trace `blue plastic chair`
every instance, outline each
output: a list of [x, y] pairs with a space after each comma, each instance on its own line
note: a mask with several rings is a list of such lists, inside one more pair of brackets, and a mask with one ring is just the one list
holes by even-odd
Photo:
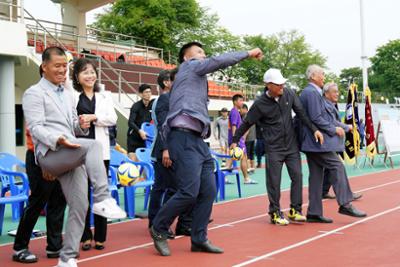
[[148, 122], [143, 122], [141, 126], [141, 130], [145, 131], [147, 135], [147, 138], [145, 142], [146, 148], [150, 148], [153, 142], [154, 142], [156, 127], [155, 129], [155, 125]]
[[[136, 156], [140, 162], [144, 162], [152, 166], [154, 173], [154, 170], [151, 158], [151, 149], [149, 148], [137, 148], [135, 152]], [[144, 210], [147, 210], [149, 199], [151, 191], [151, 186], [147, 187], [146, 186], [145, 199], [145, 203]], [[153, 182], [154, 180], [154, 174], [153, 176]]]
[[152, 164], [151, 155], [151, 149], [147, 148], [137, 148], [135, 151], [136, 157], [137, 157], [139, 161], [148, 163]]
[[[4, 218], [5, 206], [7, 204], [11, 204], [13, 207], [13, 212], [15, 208], [15, 212], [12, 216], [19, 216], [15, 218], [13, 217], [13, 221], [18, 220], [22, 212], [24, 204], [28, 201], [29, 193], [29, 182], [27, 177], [25, 173], [10, 170], [6, 170], [0, 167], [0, 177], [3, 179], [7, 178], [10, 195], [8, 196], [0, 196], [0, 235], [2, 234], [2, 230]], [[15, 177], [20, 177], [22, 184], [18, 185], [17, 186]]]
[[115, 174], [117, 180], [117, 169], [119, 165], [123, 163], [128, 162], [135, 165], [139, 167], [141, 175], [146, 174], [146, 180], [138, 183], [131, 186], [124, 186], [125, 209], [128, 215], [128, 217], [133, 218], [135, 217], [135, 194], [136, 188], [144, 187], [146, 190], [144, 205], [144, 209], [147, 209], [149, 196], [150, 196], [150, 189], [154, 182], [154, 173], [153, 166], [146, 162], [135, 162], [131, 160], [125, 155], [113, 149], [111, 150], [110, 169], [113, 168], [113, 171], [111, 171], [111, 175]]
[[218, 184], [220, 179], [220, 175], [222, 175], [220, 171], [220, 168], [218, 160], [214, 157], [213, 158], [213, 159], [215, 163], [214, 175], [215, 175], [217, 189], [217, 193], [215, 199], [216, 202], [218, 202], [218, 192], [219, 184]]
[[[115, 199], [118, 205], [120, 205], [119, 193], [118, 188], [119, 190], [120, 185], [118, 181], [117, 174], [115, 168], [111, 168], [111, 165], [109, 168], [108, 183], [108, 185], [111, 196], [111, 197]], [[90, 188], [91, 192], [90, 204], [89, 208], [92, 209], [93, 203], [93, 189], [92, 187]], [[91, 212], [90, 217], [90, 225], [93, 226], [94, 226], [94, 216], [93, 212]]]
[[216, 180], [217, 188], [217, 196], [219, 193], [219, 200], [225, 200], [225, 177], [228, 176], [232, 176], [232, 175], [236, 176], [236, 180], [239, 199], [240, 198], [242, 197], [241, 191], [240, 176], [239, 171], [237, 166], [237, 162], [233, 160], [232, 165], [232, 167], [228, 169], [226, 168], [221, 168], [220, 164], [218, 160], [219, 158], [224, 159], [232, 159], [232, 157], [228, 155], [222, 154], [220, 154], [210, 149], [210, 152], [212, 156], [216, 159], [216, 163], [217, 167], [216, 168], [218, 172], [218, 175], [216, 175], [217, 181]]
[[[1, 192], [0, 197], [5, 197], [6, 193], [9, 192], [15, 196], [24, 191], [24, 185], [16, 184], [15, 177], [24, 177], [28, 180], [26, 175], [24, 172], [16, 171], [17, 168], [21, 168], [25, 169], [25, 163], [20, 160], [15, 156], [7, 153], [0, 153], [0, 170], [7, 171], [12, 174], [4, 174], [4, 171], [0, 176], [1, 188]], [[27, 200], [25, 202], [15, 203], [12, 204], [12, 221], [18, 221], [23, 211], [24, 205]], [[11, 191], [12, 182], [15, 186], [14, 191]], [[27, 183], [28, 189], [29, 194], [29, 182]]]

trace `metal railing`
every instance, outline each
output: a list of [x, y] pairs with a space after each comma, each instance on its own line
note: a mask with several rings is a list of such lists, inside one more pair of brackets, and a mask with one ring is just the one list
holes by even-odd
[[[28, 30], [33, 36], [35, 51], [37, 48], [37, 44], [40, 39], [43, 39], [43, 44], [45, 48], [49, 43], [61, 47], [67, 51], [70, 51], [63, 42], [60, 41], [60, 37], [68, 36], [77, 43], [77, 52], [73, 51], [74, 55], [88, 56], [80, 52], [79, 39], [83, 38], [96, 41], [96, 48], [100, 47], [101, 42], [98, 36], [80, 36], [76, 34], [77, 30], [75, 26], [37, 19], [21, 5], [17, 5], [0, 0], [0, 5], [6, 5], [9, 9], [9, 16], [2, 16], [8, 20], [24, 23]], [[135, 94], [138, 92], [133, 85], [142, 83], [142, 79], [143, 75], [158, 75], [148, 72], [132, 71], [117, 69], [112, 66], [109, 62], [100, 56], [91, 54], [90, 57], [97, 62], [99, 74], [99, 82], [109, 82], [118, 89], [118, 99], [121, 104], [121, 95], [126, 95], [130, 101], [135, 102], [135, 100], [122, 88], [125, 87]], [[231, 83], [214, 81], [217, 85], [226, 86], [231, 93], [237, 93], [244, 95], [245, 99], [250, 100], [255, 98], [260, 86], [238, 83]], [[140, 53], [145, 53], [144, 60], [147, 62], [153, 60], [159, 60], [163, 58], [163, 49], [146, 46], [136, 45], [128, 48], [126, 55], [132, 55]], [[98, 30], [100, 32], [117, 35], [119, 39], [126, 38], [131, 38], [131, 40], [140, 39], [132, 36], [103, 31]], [[123, 75], [138, 75], [140, 81], [136, 82], [127, 81]], [[219, 95], [210, 95], [214, 98], [226, 99], [229, 96], [225, 95], [226, 91], [224, 88]], [[117, 54], [117, 48], [124, 48], [124, 46], [110, 40], [113, 46], [115, 58]], [[151, 50], [160, 52], [160, 57], [150, 57]], [[107, 73], [113, 73], [118, 79], [111, 79]], [[95, 31], [97, 29], [89, 28], [89, 31]]]
[[[43, 24], [48, 23], [48, 21], [44, 21], [36, 20], [41, 22], [42, 26], [46, 27], [47, 31], [52, 33], [56, 37], [59, 39], [65, 39], [65, 41], [70, 43], [76, 51], [80, 51], [83, 49], [88, 49], [91, 45], [96, 51], [100, 51], [107, 52], [112, 51], [113, 55], [115, 59], [121, 54], [138, 54], [142, 56], [147, 59], [151, 59], [155, 58], [159, 59], [164, 57], [163, 49], [154, 47], [135, 44], [130, 45], [130, 44], [121, 42], [117, 40], [113, 39], [102, 38], [94, 35], [87, 35], [83, 36], [75, 33], [77, 30], [74, 26], [61, 24], [57, 23], [52, 25], [50, 24], [51, 27], [47, 27]], [[36, 21], [29, 20], [31, 21], [26, 24], [33, 33], [43, 28], [37, 25]], [[70, 27], [70, 30], [60, 29], [59, 26], [65, 26]], [[86, 43], [88, 45], [83, 45], [82, 43]]]
[[98, 29], [91, 27], [86, 27], [86, 35], [89, 36], [94, 36], [98, 37], [101, 36], [101, 39], [108, 39], [114, 41], [116, 40], [121, 42], [128, 41], [132, 44], [136, 44], [139, 40], [140, 44], [138, 45], [146, 46], [146, 40], [143, 38], [133, 36], [114, 32]]
[[[23, 0], [19, 1], [22, 2], [20, 5], [14, 4], [13, 5], [12, 0], [6, 1], [8, 0], [0, 0], [0, 18], [2, 20], [17, 22], [24, 23], [24, 15], [20, 15], [24, 13], [23, 5]], [[5, 13], [1, 12], [2, 11], [6, 11]]]
[[6, 0], [0, 0], [0, 8], [3, 7], [0, 11], [0, 19], [24, 23], [36, 38], [35, 43], [41, 36], [45, 45], [47, 45], [47, 39], [48, 35], [53, 36], [57, 39], [67, 38], [67, 40], [74, 49], [79, 52], [83, 48], [88, 48], [83, 46], [82, 43], [91, 42], [92, 47], [94, 45], [96, 50], [107, 52], [113, 50], [115, 59], [120, 53], [137, 54], [143, 56], [146, 60], [150, 60], [154, 58], [159, 58], [163, 59], [164, 55], [163, 49], [146, 45], [146, 39], [124, 34], [101, 30], [90, 27], [86, 27], [86, 35], [78, 35], [78, 28], [75, 26], [46, 20], [34, 19], [32, 15], [23, 7], [23, 0], [20, 0], [20, 5], [14, 4], [10, 1]]
[[[101, 77], [104, 76], [111, 83], [118, 88], [120, 94], [123, 93], [133, 102], [136, 102], [129, 94], [122, 89], [122, 84], [124, 84], [135, 94], [137, 94], [137, 91], [116, 69], [112, 67], [110, 63], [105, 60], [101, 57], [96, 55], [90, 55], [92, 59], [94, 59], [98, 62], [99, 70], [99, 80], [101, 83]], [[0, 2], [0, 4], [5, 4], [12, 8], [18, 8], [20, 11], [20, 15], [14, 16], [13, 17], [17, 18], [23, 24], [23, 18], [25, 18], [27, 14], [29, 20], [35, 22], [34, 30], [31, 25], [27, 25], [27, 29], [33, 30], [34, 35], [34, 46], [36, 51], [37, 40], [38, 38], [38, 32], [41, 31], [44, 38], [44, 42], [45, 48], [47, 45], [47, 39], [51, 38], [52, 41], [56, 43], [53, 43], [67, 51], [70, 50], [65, 47], [65, 45], [55, 36], [38, 20], [28, 11], [21, 6], [15, 5], [11, 3]], [[119, 77], [119, 83], [117, 83], [113, 80], [110, 77], [104, 70], [104, 66], [106, 66], [106, 69]], [[11, 14], [10, 12], [10, 18], [12, 17]]]

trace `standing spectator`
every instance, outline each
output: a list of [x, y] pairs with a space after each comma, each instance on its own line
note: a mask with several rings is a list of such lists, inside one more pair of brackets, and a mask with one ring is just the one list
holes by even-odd
[[42, 171], [40, 167], [35, 162], [34, 147], [31, 136], [28, 129], [26, 131], [26, 142], [27, 146], [26, 157], [26, 172], [29, 180], [29, 184], [31, 192], [29, 198], [27, 207], [25, 208], [19, 223], [17, 233], [14, 242], [14, 249], [13, 260], [22, 263], [31, 263], [39, 261], [37, 256], [31, 253], [28, 249], [29, 242], [32, 235], [33, 229], [37, 221], [41, 211], [47, 203], [46, 214], [47, 242], [46, 252], [48, 258], [58, 258], [62, 245], [62, 231], [66, 202], [58, 180], [47, 180], [43, 178]]
[[[233, 144], [232, 143], [232, 139], [235, 134], [236, 130], [240, 127], [242, 123], [242, 119], [240, 113], [240, 111], [243, 105], [244, 100], [243, 95], [237, 94], [232, 97], [233, 105], [234, 106], [230, 112], [229, 117], [228, 137], [229, 145]], [[248, 174], [247, 167], [247, 157], [245, 143], [245, 138], [241, 136], [238, 146], [244, 151], [243, 156], [240, 162], [240, 166], [243, 174], [244, 180], [244, 184], [257, 184], [257, 182], [251, 179]], [[232, 162], [229, 163], [232, 164]]]
[[135, 152], [137, 148], [145, 147], [145, 141], [147, 138], [145, 131], [141, 130], [142, 123], [151, 121], [151, 116], [153, 100], [151, 100], [152, 93], [151, 90], [151, 86], [147, 84], [143, 84], [139, 86], [139, 93], [142, 99], [132, 105], [131, 109], [128, 123], [129, 127], [127, 137], [128, 154], [131, 160], [137, 161], [137, 156], [136, 158]]
[[309, 204], [307, 212], [307, 221], [321, 223], [332, 223], [332, 220], [323, 216], [322, 193], [322, 189], [324, 170], [325, 168], [332, 172], [332, 185], [335, 191], [337, 202], [339, 206], [339, 213], [350, 216], [357, 217], [365, 217], [367, 213], [357, 210], [351, 203], [353, 196], [347, 181], [347, 173], [342, 161], [339, 157], [336, 152], [338, 148], [344, 146], [343, 138], [345, 134], [345, 130], [336, 124], [334, 119], [327, 109], [326, 102], [323, 98], [322, 93], [325, 77], [324, 71], [320, 66], [314, 65], [310, 65], [307, 69], [306, 73], [309, 83], [304, 89], [300, 95], [300, 99], [308, 116], [315, 126], [323, 133], [325, 143], [323, 145], [316, 143], [312, 132], [304, 125], [300, 129], [300, 133], [301, 149], [306, 155], [309, 168]]
[[[214, 138], [219, 141], [219, 142], [221, 153], [227, 155], [229, 146], [228, 141], [228, 125], [229, 121], [228, 116], [229, 113], [227, 108], [223, 107], [220, 112], [221, 116], [217, 118], [214, 124], [213, 130]], [[223, 160], [223, 165], [225, 165], [225, 157]]]
[[278, 69], [268, 69], [264, 75], [264, 80], [267, 90], [260, 98], [255, 101], [248, 113], [245, 120], [234, 136], [232, 147], [235, 147], [243, 134], [253, 125], [258, 122], [264, 129], [263, 134], [265, 139], [266, 159], [266, 185], [268, 193], [269, 205], [269, 212], [271, 223], [282, 226], [288, 225], [289, 221], [285, 218], [280, 206], [282, 167], [286, 165], [291, 181], [289, 219], [296, 222], [305, 221], [306, 217], [302, 213], [302, 180], [301, 161], [297, 137], [293, 123], [292, 112], [294, 111], [300, 119], [313, 133], [313, 142], [319, 141], [323, 143], [322, 135], [307, 117], [296, 94], [290, 89], [284, 88], [286, 80]]
[[[344, 124], [340, 119], [340, 117], [337, 102], [338, 104], [339, 92], [337, 84], [333, 83], [326, 83], [323, 88], [323, 93], [325, 101], [326, 101], [327, 109], [334, 119], [336, 125], [341, 127], [347, 132], [352, 130], [353, 126]], [[324, 175], [322, 197], [325, 199], [335, 199], [334, 195], [329, 194], [329, 191], [332, 184], [331, 181], [331, 176], [334, 175], [330, 169], [326, 168], [324, 171]], [[344, 146], [338, 146], [336, 151], [343, 159], [343, 152]], [[357, 193], [352, 193], [354, 200], [361, 198], [363, 194]], [[347, 183], [350, 189], [351, 187], [347, 178]], [[334, 181], [335, 177], [332, 178]]]
[[[251, 173], [255, 171], [255, 162], [254, 158], [255, 152], [256, 132], [256, 127], [254, 124], [248, 131], [245, 135], [245, 143], [248, 161], [248, 173]], [[248, 106], [244, 103], [243, 106], [241, 110], [241, 114], [244, 121], [248, 112]]]
[[[94, 139], [98, 141], [102, 144], [103, 151], [102, 153], [106, 174], [108, 176], [109, 163], [110, 159], [110, 148], [109, 127], [116, 125], [117, 120], [117, 116], [114, 109], [112, 99], [110, 94], [104, 91], [100, 93], [100, 88], [97, 79], [97, 71], [96, 67], [92, 61], [85, 58], [81, 58], [74, 64], [73, 77], [73, 88], [81, 94], [76, 94], [76, 103], [77, 114], [91, 118], [91, 121], [88, 135], [83, 135], [78, 137], [85, 138]], [[94, 238], [95, 249], [100, 250], [104, 249], [104, 242], [106, 241], [107, 227], [107, 218], [94, 214], [94, 237], [90, 228], [90, 217], [91, 211], [89, 207], [87, 212], [84, 231], [81, 239], [83, 251], [91, 249], [91, 243]], [[89, 204], [91, 197], [91, 184], [88, 178], [88, 198]]]

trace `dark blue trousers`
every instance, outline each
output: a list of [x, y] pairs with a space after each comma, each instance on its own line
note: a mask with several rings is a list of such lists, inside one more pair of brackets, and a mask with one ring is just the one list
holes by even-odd
[[[157, 161], [153, 163], [155, 173], [155, 177], [150, 196], [149, 209], [148, 211], [149, 227], [151, 227], [154, 219], [163, 204], [164, 204], [176, 193], [177, 189], [176, 181], [173, 179], [174, 175], [172, 168], [167, 168], [162, 165], [162, 159], [157, 159]], [[191, 206], [185, 211], [179, 215], [177, 227], [187, 228], [191, 228], [192, 217], [192, 213], [193, 207]]]
[[193, 217], [191, 235], [192, 242], [197, 243], [202, 243], [207, 241], [207, 228], [212, 209], [212, 206], [216, 196], [216, 187], [214, 173], [214, 162], [207, 146], [201, 137], [191, 133], [172, 130], [168, 137], [168, 147], [171, 159], [173, 162], [172, 169], [174, 173], [173, 179], [177, 185], [177, 191], [161, 208], [153, 221], [153, 226], [156, 231], [166, 235], [170, 226], [176, 217], [193, 205]]

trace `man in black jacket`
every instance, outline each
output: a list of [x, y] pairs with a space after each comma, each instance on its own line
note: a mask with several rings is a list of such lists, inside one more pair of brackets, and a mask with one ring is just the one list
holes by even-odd
[[142, 99], [133, 104], [130, 111], [130, 114], [128, 123], [129, 127], [127, 135], [127, 142], [128, 154], [131, 160], [137, 161], [135, 150], [138, 148], [145, 147], [145, 141], [147, 137], [145, 131], [141, 130], [142, 123], [151, 121], [151, 111], [152, 105], [154, 100], [151, 100], [152, 93], [151, 92], [151, 86], [147, 84], [141, 84], [138, 89], [140, 95]]
[[269, 213], [271, 217], [271, 223], [278, 225], [288, 225], [289, 221], [284, 216], [280, 209], [280, 195], [281, 171], [284, 163], [286, 164], [291, 180], [291, 208], [288, 216], [291, 221], [304, 221], [307, 219], [302, 214], [302, 182], [301, 161], [297, 139], [297, 135], [294, 129], [292, 114], [292, 109], [302, 122], [310, 128], [314, 134], [316, 140], [323, 144], [323, 136], [307, 117], [297, 96], [291, 89], [284, 89], [286, 80], [278, 69], [269, 69], [264, 76], [264, 80], [267, 89], [263, 95], [253, 103], [243, 123], [236, 132], [233, 141], [231, 148], [235, 147], [240, 138], [252, 125], [257, 123], [261, 128], [265, 143], [266, 157], [266, 182], [269, 200]]

